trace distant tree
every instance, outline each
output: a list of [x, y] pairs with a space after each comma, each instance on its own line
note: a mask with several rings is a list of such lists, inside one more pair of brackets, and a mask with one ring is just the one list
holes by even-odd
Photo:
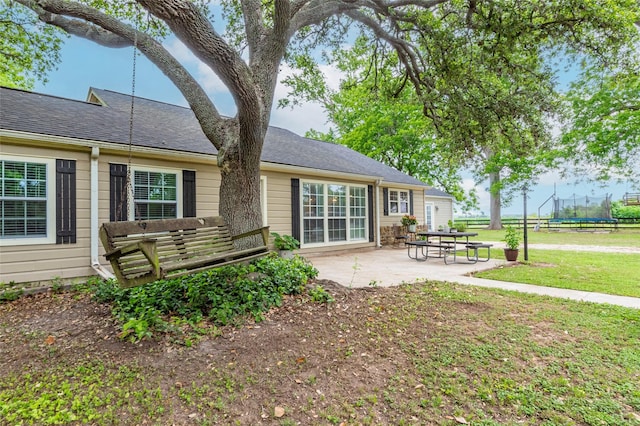
[[[323, 81], [303, 80], [293, 76], [284, 81], [297, 91], [295, 96], [281, 101], [281, 105], [295, 104], [303, 100], [320, 101], [328, 114], [331, 127], [327, 133], [309, 132], [307, 136], [340, 143], [447, 192], [455, 196], [461, 202], [464, 198], [457, 167], [450, 154], [440, 149], [432, 123], [424, 118], [422, 105], [411, 84], [398, 85], [395, 79], [382, 76], [392, 73], [388, 66], [382, 63], [375, 64], [376, 72], [369, 72], [372, 68], [368, 62], [370, 49], [366, 39], [359, 38], [352, 49], [338, 52], [332, 62], [345, 76], [339, 91], [334, 92], [325, 87]], [[397, 69], [397, 62], [392, 66]]]
[[563, 156], [568, 159], [573, 173], [580, 173], [600, 181], [618, 180], [640, 184], [640, 58], [637, 52], [630, 51], [627, 58], [636, 58], [625, 68], [619, 68], [611, 71], [595, 66], [588, 69], [579, 80], [573, 83], [567, 95], [568, 119], [562, 129], [562, 147]]
[[[552, 163], [552, 121], [560, 111], [559, 95], [554, 87], [554, 74], [548, 59], [552, 54], [578, 52], [612, 60], [628, 40], [633, 21], [622, 5], [601, 7], [580, 2], [533, 3], [471, 2], [473, 13], [449, 3], [440, 6], [437, 13], [420, 16], [431, 36], [420, 39], [420, 58], [425, 64], [421, 76], [423, 86], [410, 86], [397, 58], [374, 39], [364, 36], [346, 52], [338, 52], [329, 59], [346, 75], [338, 92], [334, 93], [327, 88], [316, 63], [306, 60], [297, 61], [302, 73], [286, 80], [292, 88], [290, 103], [308, 99], [322, 102], [335, 127], [331, 138], [431, 183], [437, 181], [436, 174], [451, 188], [458, 170], [465, 167], [473, 171], [478, 181], [488, 178], [491, 197], [491, 229], [501, 229], [501, 205]], [[605, 28], [612, 12], [627, 19], [617, 29]], [[407, 119], [406, 110], [421, 110], [426, 120]], [[600, 45], [594, 42], [595, 34], [600, 34]], [[413, 164], [401, 161], [411, 157]], [[626, 1], [625, 6], [636, 5]]]

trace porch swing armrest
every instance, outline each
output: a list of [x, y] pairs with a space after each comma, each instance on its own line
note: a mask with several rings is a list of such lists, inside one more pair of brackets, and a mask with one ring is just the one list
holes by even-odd
[[250, 236], [254, 235], [261, 234], [263, 241], [264, 246], [268, 245], [269, 237], [269, 226], [267, 226], [256, 229], [236, 235], [232, 236], [232, 240], [236, 240], [244, 238]]
[[[151, 239], [147, 238], [133, 243], [131, 243], [108, 252], [104, 255], [107, 260], [116, 260], [124, 256], [139, 252], [142, 252], [146, 258], [150, 261], [152, 261], [153, 253], [155, 250], [156, 239]], [[157, 258], [157, 254], [155, 257]]]

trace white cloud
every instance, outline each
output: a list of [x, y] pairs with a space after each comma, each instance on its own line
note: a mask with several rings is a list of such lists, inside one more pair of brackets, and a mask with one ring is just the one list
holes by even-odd
[[[287, 64], [282, 64], [278, 77], [278, 81], [274, 96], [274, 107], [272, 111], [271, 121], [271, 125], [288, 129], [303, 136], [308, 130], [312, 129], [325, 132], [329, 130], [329, 124], [327, 120], [327, 116], [321, 104], [314, 102], [308, 102], [289, 108], [277, 108], [277, 104], [279, 100], [287, 97], [289, 88], [281, 83], [284, 78], [293, 74], [293, 70]], [[338, 88], [342, 74], [332, 65], [320, 65], [320, 69], [323, 73], [327, 82], [328, 87], [334, 90]]]
[[229, 93], [226, 87], [214, 72], [194, 55], [180, 40], [174, 38], [168, 43], [165, 46], [171, 54], [194, 74], [194, 76], [206, 91], [211, 94]]
[[[277, 101], [287, 96], [289, 89], [281, 83], [284, 78], [293, 74], [293, 70], [286, 64], [282, 64], [278, 77], [278, 81], [274, 95], [274, 106], [269, 124], [290, 130], [303, 136], [308, 130], [328, 131], [329, 127], [326, 114], [319, 103], [309, 102], [291, 108], [277, 109]], [[227, 88], [212, 70], [195, 56], [180, 40], [174, 38], [165, 44], [166, 49], [179, 60], [183, 65], [189, 69], [208, 94], [212, 96], [221, 112], [227, 115], [235, 115], [236, 108]], [[324, 75], [329, 88], [335, 90], [340, 86], [341, 73], [331, 65], [325, 64], [319, 66]]]

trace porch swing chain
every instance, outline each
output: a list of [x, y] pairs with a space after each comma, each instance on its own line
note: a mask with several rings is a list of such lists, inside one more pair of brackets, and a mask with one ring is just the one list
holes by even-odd
[[[132, 145], [134, 126], [135, 86], [136, 88], [136, 68], [137, 46], [138, 21], [136, 18], [135, 21], [132, 66], [132, 74], [131, 97], [130, 107], [129, 128], [129, 135], [128, 158], [127, 171], [125, 189], [127, 196], [127, 205], [132, 202], [135, 210], [135, 205], [133, 192], [131, 171], [132, 165]], [[134, 217], [138, 217], [139, 216], [136, 211]]]
[[[131, 168], [132, 170], [132, 147], [134, 127], [135, 94], [136, 82], [136, 65], [138, 49], [138, 26], [139, 8], [137, 8], [138, 13], [134, 21], [134, 34], [133, 45], [131, 99], [130, 106], [129, 124], [128, 145], [128, 160], [126, 172], [125, 183], [117, 211], [116, 218], [120, 218], [122, 215], [125, 202], [128, 207], [133, 202], [135, 212], [134, 217], [139, 217], [134, 201]], [[128, 217], [128, 210], [125, 214], [125, 218]]]

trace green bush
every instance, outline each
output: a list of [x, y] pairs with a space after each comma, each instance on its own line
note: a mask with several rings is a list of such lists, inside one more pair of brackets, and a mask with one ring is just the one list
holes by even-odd
[[625, 206], [620, 202], [613, 202], [611, 206], [612, 218], [636, 219], [640, 219], [640, 206]]
[[100, 282], [94, 286], [94, 299], [99, 302], [112, 304], [112, 313], [124, 326], [122, 336], [135, 341], [151, 335], [151, 331], [162, 331], [173, 329], [171, 321], [189, 324], [194, 327], [206, 317], [215, 325], [232, 324], [248, 314], [258, 321], [263, 320], [263, 313], [275, 306], [280, 306], [284, 295], [301, 293], [309, 279], [316, 278], [318, 271], [302, 257], [297, 256], [292, 259], [283, 259], [274, 254], [260, 259], [249, 265], [226, 266], [191, 275], [169, 280], [163, 280], [143, 286], [126, 289], [121, 289], [115, 281]]

